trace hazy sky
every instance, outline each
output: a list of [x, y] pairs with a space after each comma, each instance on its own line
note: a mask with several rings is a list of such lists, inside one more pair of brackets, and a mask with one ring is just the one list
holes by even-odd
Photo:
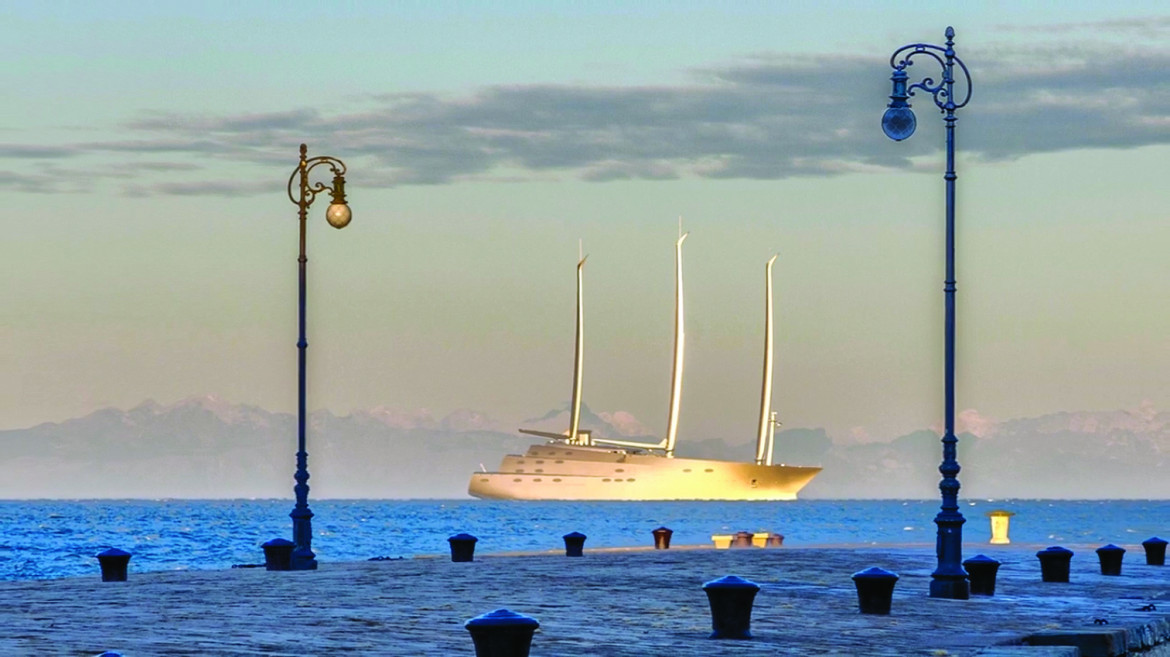
[[[919, 132], [907, 142], [891, 143], [878, 128], [889, 90], [888, 55], [906, 42], [941, 42], [949, 24], [976, 83], [958, 126], [959, 406], [993, 418], [1170, 404], [1170, 46], [1170, 14], [1161, 3], [625, 2], [237, 2], [11, 2], [0, 4], [5, 100], [0, 117], [0, 262], [0, 429], [57, 421], [103, 407], [208, 394], [288, 412], [296, 408], [296, 209], [284, 192], [300, 144], [347, 161], [354, 221], [340, 233], [324, 223], [325, 198], [312, 208], [309, 241], [309, 406], [341, 412], [380, 405], [402, 411], [470, 408], [511, 420], [542, 414], [570, 397], [577, 243], [587, 250], [585, 402], [598, 411], [629, 411], [657, 434], [664, 430], [670, 374], [674, 241], [678, 215], [684, 216], [689, 346], [679, 438], [751, 439], [758, 405], [765, 261], [778, 250], [776, 405], [787, 427], [826, 427], [835, 439], [888, 438], [941, 421], [943, 124], [928, 98], [916, 98]], [[924, 63], [911, 68], [914, 78], [939, 74]]]

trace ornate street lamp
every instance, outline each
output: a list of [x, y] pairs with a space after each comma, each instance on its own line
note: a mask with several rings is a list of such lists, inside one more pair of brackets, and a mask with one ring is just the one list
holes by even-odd
[[[930, 597], [967, 599], [969, 595], [967, 576], [961, 565], [963, 515], [959, 511], [957, 498], [960, 487], [957, 476], [960, 470], [956, 454], [957, 439], [954, 434], [955, 307], [955, 180], [954, 145], [955, 111], [967, 105], [973, 91], [969, 72], [954, 50], [954, 28], [948, 27], [945, 33], [947, 39], [945, 47], [921, 43], [902, 46], [891, 55], [890, 64], [893, 69], [891, 101], [882, 119], [882, 127], [886, 135], [897, 142], [914, 134], [916, 120], [907, 99], [920, 90], [931, 96], [935, 104], [942, 111], [946, 130], [946, 152], [947, 168], [944, 176], [946, 193], [946, 243], [945, 248], [946, 270], [944, 285], [945, 303], [945, 429], [942, 439], [943, 459], [939, 469], [942, 479], [939, 485], [942, 499], [941, 510], [934, 521], [938, 527], [937, 547], [938, 566], [932, 574]], [[907, 69], [916, 57], [932, 59], [941, 66], [942, 76], [937, 85], [932, 77], [924, 77], [921, 82], [908, 85]], [[955, 94], [955, 64], [959, 67], [964, 79], [961, 101]]]
[[[297, 343], [298, 353], [298, 450], [296, 454], [295, 492], [296, 504], [290, 515], [293, 521], [293, 540], [295, 544], [291, 564], [292, 570], [316, 570], [317, 562], [311, 547], [312, 537], [311, 519], [314, 515], [308, 507], [309, 478], [306, 447], [306, 314], [306, 227], [307, 211], [319, 192], [328, 191], [333, 199], [326, 212], [326, 218], [329, 224], [339, 229], [349, 224], [353, 214], [347, 204], [344, 192], [346, 165], [338, 159], [326, 156], [307, 158], [307, 146], [300, 144], [300, 163], [290, 177], [288, 184], [289, 199], [299, 207], [299, 339]], [[310, 171], [321, 165], [327, 165], [334, 176], [331, 186], [321, 182], [311, 184], [309, 180]]]

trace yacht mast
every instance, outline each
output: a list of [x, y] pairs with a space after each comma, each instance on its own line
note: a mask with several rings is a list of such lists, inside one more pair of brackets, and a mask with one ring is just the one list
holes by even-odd
[[579, 433], [580, 412], [582, 391], [583, 365], [583, 269], [587, 256], [581, 255], [582, 247], [579, 241], [579, 261], [577, 267], [577, 293], [574, 374], [571, 408], [571, 416], [568, 443], [573, 444], [580, 444]]
[[769, 428], [768, 443], [766, 458], [764, 465], [771, 466], [773, 465], [773, 458], [775, 434], [775, 427], [781, 424], [777, 419], [777, 411], [771, 411], [771, 419]]
[[766, 301], [763, 376], [760, 411], [758, 427], [756, 465], [766, 464], [771, 466], [771, 447], [770, 433], [774, 416], [771, 410], [773, 367], [773, 300], [772, 267], [779, 254], [775, 254], [768, 260], [766, 267]]
[[667, 429], [667, 434], [664, 447], [666, 456], [673, 458], [677, 435], [677, 427], [682, 383], [685, 336], [684, 331], [683, 285], [682, 278], [682, 245], [688, 234], [681, 232], [681, 216], [679, 226], [680, 235], [676, 243], [676, 301], [675, 324], [674, 357], [672, 371], [671, 393]]

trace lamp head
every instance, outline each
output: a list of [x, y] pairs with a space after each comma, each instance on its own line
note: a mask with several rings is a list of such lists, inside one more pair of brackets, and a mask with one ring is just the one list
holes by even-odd
[[334, 178], [331, 194], [333, 202], [328, 208], [326, 214], [326, 218], [329, 224], [336, 228], [341, 229], [348, 225], [352, 218], [352, 213], [346, 201], [344, 189], [345, 181], [343, 175], [337, 174]]
[[907, 83], [908, 75], [903, 69], [896, 69], [891, 76], [892, 86], [891, 100], [882, 118], [882, 129], [888, 137], [896, 141], [901, 141], [909, 137], [914, 133], [916, 126], [916, 118], [908, 102]]
[[329, 224], [336, 228], [341, 229], [348, 225], [352, 218], [352, 212], [348, 205], [344, 203], [333, 203], [328, 208], [326, 214], [326, 218]]

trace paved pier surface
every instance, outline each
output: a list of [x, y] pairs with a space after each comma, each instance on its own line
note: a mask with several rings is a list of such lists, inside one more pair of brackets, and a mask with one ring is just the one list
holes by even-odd
[[[150, 655], [475, 655], [464, 621], [499, 606], [537, 618], [542, 624], [533, 641], [532, 657], [600, 655], [633, 657], [779, 654], [794, 655], [975, 655], [988, 646], [1018, 642], [1021, 637], [1041, 630], [1095, 628], [1094, 619], [1105, 619], [1111, 628], [1134, 627], [1167, 618], [1170, 607], [1170, 568], [1146, 566], [1140, 545], [1130, 546], [1121, 577], [1101, 576], [1093, 546], [1074, 546], [1071, 584], [1041, 584], [1035, 546], [965, 546], [964, 558], [980, 552], [1002, 561], [996, 595], [963, 601], [931, 599], [926, 595], [935, 561], [933, 546], [895, 546], [745, 549], [591, 550], [587, 542], [584, 558], [566, 558], [562, 552], [511, 556], [479, 556], [473, 563], [452, 563], [445, 557], [350, 563], [323, 563], [317, 572], [268, 572], [264, 570], [137, 572], [145, 565], [132, 561], [128, 583], [101, 583], [96, 566], [92, 577], [42, 581], [0, 582], [0, 655], [93, 655], [112, 649], [131, 657]], [[753, 641], [709, 641], [711, 621], [702, 583], [732, 573], [761, 584], [752, 618]], [[860, 615], [851, 574], [875, 565], [900, 574], [890, 616]], [[1157, 611], [1138, 611], [1152, 601]]]

